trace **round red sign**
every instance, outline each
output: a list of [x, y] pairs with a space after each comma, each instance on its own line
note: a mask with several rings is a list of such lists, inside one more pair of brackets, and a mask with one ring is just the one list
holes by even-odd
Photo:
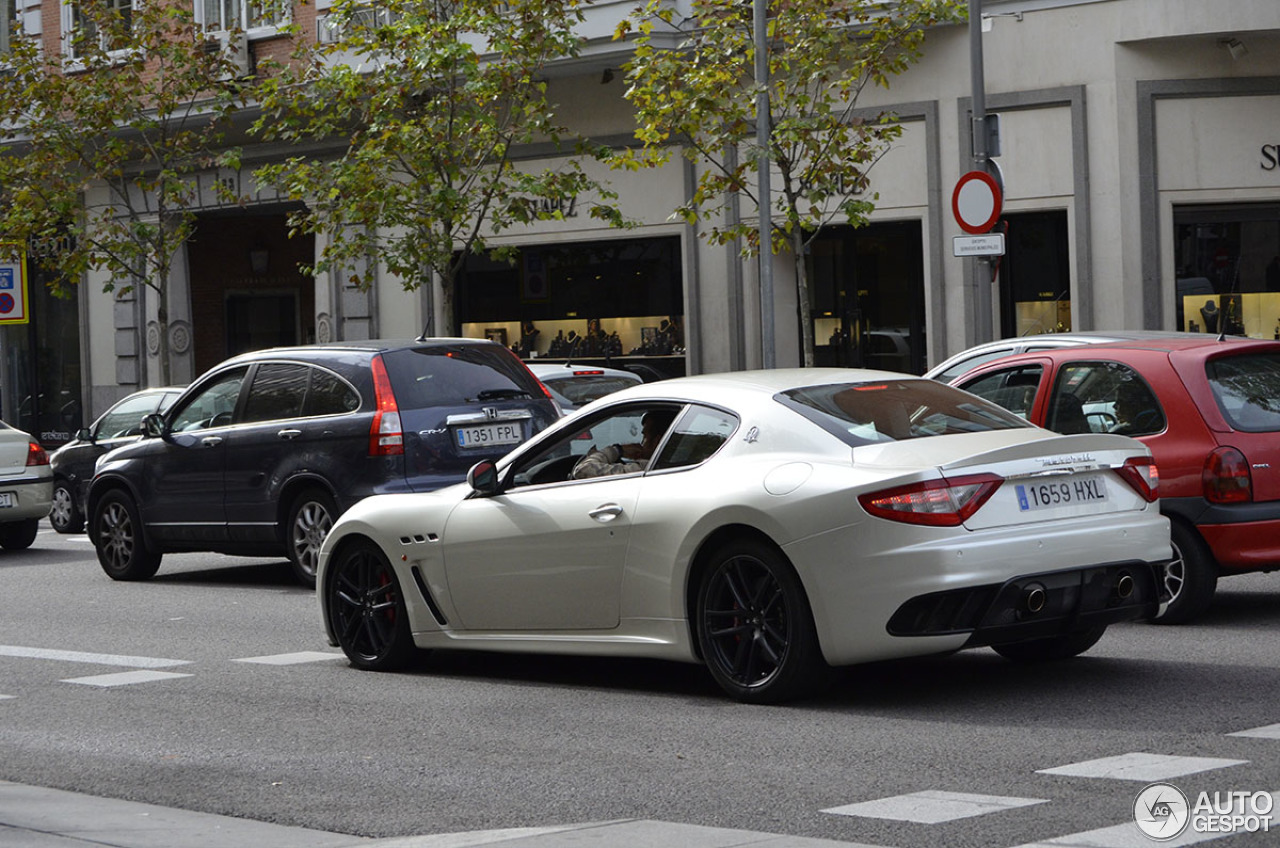
[[952, 207], [954, 216], [961, 229], [968, 233], [979, 234], [988, 232], [999, 218], [1002, 210], [1002, 193], [994, 177], [983, 171], [970, 171], [962, 176], [957, 182], [952, 199]]

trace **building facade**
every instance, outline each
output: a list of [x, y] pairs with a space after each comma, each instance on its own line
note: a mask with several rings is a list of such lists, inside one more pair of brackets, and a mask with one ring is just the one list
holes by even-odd
[[[1068, 329], [1177, 329], [1280, 337], [1280, 4], [1272, 0], [985, 0], [982, 26], [986, 110], [1000, 115], [1000, 168], [1006, 255], [988, 263], [955, 256], [954, 238], [964, 234], [952, 215], [952, 189], [971, 165], [970, 33], [964, 25], [931, 30], [921, 62], [883, 88], [862, 95], [868, 115], [891, 109], [903, 123], [904, 134], [869, 174], [877, 206], [866, 228], [831, 226], [810, 250], [813, 313], [798, 316], [789, 256], [774, 258], [775, 362], [782, 366], [800, 363], [800, 321], [813, 324], [817, 364], [861, 365], [916, 372], [975, 342], [977, 287], [990, 286], [994, 334], [1004, 336]], [[296, 270], [320, 248], [314, 238], [288, 239], [285, 219], [290, 207], [269, 190], [248, 186], [255, 201], [245, 208], [223, 208], [212, 188], [214, 180], [252, 180], [252, 166], [285, 152], [265, 147], [246, 151], [246, 171], [209, 174], [197, 233], [173, 275], [170, 338], [173, 381], [185, 383], [233, 352], [275, 344], [428, 334], [494, 337], [529, 357], [607, 359], [665, 375], [756, 368], [764, 361], [757, 266], [732, 247], [711, 246], [669, 215], [695, 184], [697, 166], [677, 159], [658, 172], [601, 172], [638, 228], [616, 231], [580, 212], [588, 198], [561, 210], [563, 217], [502, 234], [497, 241], [521, 247], [517, 264], [471, 262], [453, 297], [455, 324], [440, 327], [441, 290], [406, 291], [384, 273], [366, 293], [331, 275], [308, 279]], [[121, 395], [158, 380], [155, 306], [140, 294], [122, 301], [91, 277], [83, 281], [73, 309], [48, 309], [53, 335], [79, 338], [78, 365], [58, 364], [57, 385], [49, 385], [45, 348], [28, 329], [0, 329], [5, 358], [0, 413], [37, 433], [68, 430], [21, 418], [22, 399], [70, 391], [86, 421]], [[606, 144], [629, 145], [635, 117], [623, 96], [627, 46], [612, 39], [614, 26], [635, 4], [602, 0], [591, 6], [582, 57], [552, 73], [551, 94], [568, 126]], [[25, 27], [66, 25], [47, 0], [11, 0]], [[252, 53], [282, 49], [272, 26], [247, 28]], [[323, 31], [324, 1], [294, 9], [299, 21]], [[529, 149], [528, 162], [543, 163], [550, 152]]]

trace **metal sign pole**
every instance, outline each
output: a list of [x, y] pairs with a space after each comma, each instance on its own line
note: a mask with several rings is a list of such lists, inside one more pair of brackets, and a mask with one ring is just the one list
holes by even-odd
[[[988, 172], [988, 150], [987, 145], [984, 67], [982, 37], [982, 0], [968, 0], [972, 100], [972, 113], [971, 134], [974, 170]], [[989, 261], [982, 257], [973, 257], [973, 266], [975, 326], [974, 344], [990, 341], [994, 338], [992, 316], [992, 284]]]
[[759, 246], [758, 251], [761, 321], [762, 366], [767, 369], [776, 368], [772, 233], [771, 211], [769, 142], [771, 134], [769, 96], [769, 61], [767, 30], [768, 0], [753, 0], [753, 36], [755, 51], [755, 75], [758, 88], [756, 102], [756, 141], [758, 150]]

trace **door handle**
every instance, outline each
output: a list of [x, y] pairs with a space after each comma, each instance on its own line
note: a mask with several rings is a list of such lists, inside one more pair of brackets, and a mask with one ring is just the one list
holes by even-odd
[[214, 447], [221, 444], [223, 440], [222, 436], [211, 435], [201, 438], [201, 444], [206, 447]]
[[617, 518], [623, 512], [622, 507], [615, 503], [607, 503], [589, 511], [588, 515], [594, 519], [602, 523], [607, 523]]
[[285, 440], [292, 440], [303, 434], [302, 431], [297, 429], [284, 429], [277, 433], [278, 437]]

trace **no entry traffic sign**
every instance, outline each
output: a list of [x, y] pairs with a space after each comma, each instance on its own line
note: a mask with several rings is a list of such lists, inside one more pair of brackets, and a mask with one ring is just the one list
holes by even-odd
[[968, 233], [979, 234], [988, 232], [999, 218], [1002, 210], [1002, 193], [994, 177], [982, 171], [970, 171], [959, 179], [953, 192], [952, 203], [953, 214], [961, 229]]

